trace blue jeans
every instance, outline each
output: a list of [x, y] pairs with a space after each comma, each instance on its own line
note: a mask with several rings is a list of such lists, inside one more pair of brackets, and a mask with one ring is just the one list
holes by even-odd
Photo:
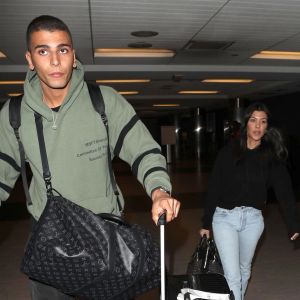
[[230, 210], [217, 207], [213, 217], [213, 221], [212, 225], [215, 242], [223, 265], [224, 275], [230, 288], [233, 292], [236, 300], [243, 300], [251, 272], [251, 265], [252, 261], [258, 241], [264, 229], [264, 222], [262, 214], [260, 210], [250, 207], [235, 207], [234, 209]]

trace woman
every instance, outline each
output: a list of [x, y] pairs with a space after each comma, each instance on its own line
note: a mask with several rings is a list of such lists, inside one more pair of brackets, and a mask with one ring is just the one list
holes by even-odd
[[282, 138], [278, 131], [268, 126], [269, 112], [266, 106], [261, 103], [254, 103], [246, 109], [244, 120], [238, 140], [232, 141], [221, 150], [216, 160], [209, 184], [203, 221], [203, 227], [200, 231], [200, 235], [210, 236], [211, 227], [222, 262], [226, 279], [235, 296], [235, 300], [243, 300], [251, 271], [251, 264], [258, 241], [264, 229], [264, 222], [261, 210], [265, 207], [267, 196], [267, 189], [272, 186], [279, 202], [290, 233], [290, 239], [294, 240], [298, 238], [300, 230], [299, 218], [289, 175], [285, 165], [285, 161], [288, 152], [283, 144]]

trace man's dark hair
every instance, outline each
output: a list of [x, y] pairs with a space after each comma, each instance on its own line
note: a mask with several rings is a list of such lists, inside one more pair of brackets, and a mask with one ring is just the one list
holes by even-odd
[[48, 15], [41, 15], [31, 21], [27, 28], [26, 36], [27, 48], [29, 50], [30, 41], [32, 33], [42, 30], [50, 31], [50, 32], [59, 30], [67, 32], [70, 37], [72, 44], [72, 36], [70, 31], [67, 25], [61, 20], [55, 17]]

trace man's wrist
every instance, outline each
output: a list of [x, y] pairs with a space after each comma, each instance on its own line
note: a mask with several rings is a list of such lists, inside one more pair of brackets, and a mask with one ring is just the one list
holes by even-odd
[[171, 193], [169, 190], [162, 186], [159, 186], [155, 188], [151, 191], [151, 196], [152, 200], [153, 198], [154, 193], [159, 191], [167, 194], [168, 194], [170, 197]]

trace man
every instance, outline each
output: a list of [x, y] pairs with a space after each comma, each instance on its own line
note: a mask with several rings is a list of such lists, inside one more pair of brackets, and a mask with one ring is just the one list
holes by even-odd
[[[106, 131], [92, 105], [84, 78], [84, 72], [81, 64], [76, 58], [69, 28], [60, 20], [51, 16], [40, 16], [33, 20], [27, 28], [27, 48], [26, 57], [29, 67], [24, 86], [24, 93], [21, 109], [21, 120], [20, 135], [33, 175], [30, 191], [32, 205], [27, 207], [34, 220], [38, 220], [46, 204], [46, 194], [34, 120], [34, 111], [42, 116], [46, 146], [53, 187], [68, 199], [96, 213], [106, 212], [119, 214], [117, 202], [111, 186], [107, 162], [107, 136]], [[170, 196], [171, 185], [166, 169], [166, 163], [159, 146], [153, 139], [128, 102], [110, 87], [101, 87], [108, 119], [110, 147], [114, 153], [131, 165], [132, 169], [152, 200], [152, 220], [157, 223], [159, 214], [166, 210], [167, 223], [179, 215], [180, 202]], [[1, 111], [0, 120], [0, 193], [0, 201], [6, 200], [19, 174], [20, 158], [15, 136], [9, 123], [8, 102]], [[52, 287], [31, 280], [32, 299], [36, 300], [74, 299], [61, 293]], [[124, 201], [121, 195], [122, 206]]]

